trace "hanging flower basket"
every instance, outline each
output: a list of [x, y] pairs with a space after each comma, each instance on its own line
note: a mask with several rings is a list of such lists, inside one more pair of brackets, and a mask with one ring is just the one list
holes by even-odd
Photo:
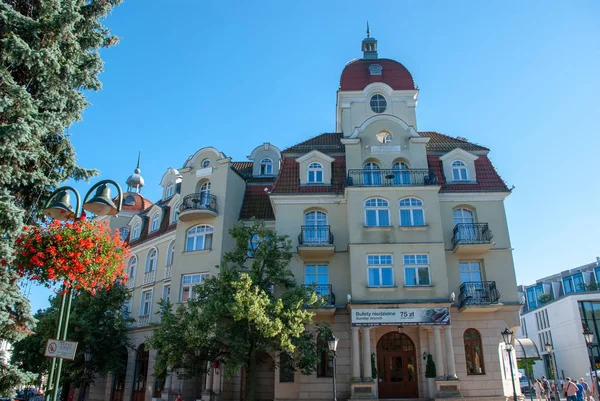
[[[56, 221], [45, 227], [25, 227], [25, 231], [15, 242], [15, 258], [11, 266], [19, 275], [38, 282], [49, 287], [56, 284], [63, 284], [65, 288], [72, 288], [76, 290], [85, 290], [95, 294], [96, 290], [103, 288], [108, 289], [116, 282], [124, 278], [126, 261], [130, 253], [128, 245], [121, 240], [118, 232], [112, 233], [106, 222], [77, 220], [79, 221], [63, 223]], [[1, 262], [6, 265], [6, 260]]]

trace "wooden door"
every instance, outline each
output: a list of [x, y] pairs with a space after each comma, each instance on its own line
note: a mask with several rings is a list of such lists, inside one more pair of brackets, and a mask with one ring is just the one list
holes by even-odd
[[148, 371], [149, 353], [145, 348], [144, 344], [141, 344], [138, 348], [136, 355], [135, 367], [133, 380], [132, 401], [144, 401], [146, 393], [146, 387]]
[[378, 386], [379, 398], [418, 398], [418, 386], [416, 349], [413, 342], [406, 334], [402, 334], [395, 332], [390, 332], [382, 337], [379, 341], [377, 346]]

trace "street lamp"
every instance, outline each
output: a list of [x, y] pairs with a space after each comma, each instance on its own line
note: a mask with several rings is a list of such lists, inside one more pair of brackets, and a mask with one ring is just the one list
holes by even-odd
[[333, 353], [333, 401], [337, 401], [336, 377], [336, 352], [339, 340], [339, 339], [332, 334], [330, 338], [328, 340], [328, 346], [329, 350]]
[[92, 351], [90, 347], [88, 346], [85, 351], [84, 354], [84, 383], [82, 393], [80, 399], [83, 401], [85, 400], [86, 392], [88, 383], [87, 382], [88, 365], [92, 358]]
[[518, 401], [517, 395], [513, 367], [511, 355], [512, 347], [512, 341], [514, 333], [507, 328], [505, 328], [501, 333], [505, 344], [508, 355], [510, 370], [513, 389], [513, 393], [514, 401]]
[[[91, 187], [84, 198], [82, 209], [95, 214], [98, 216], [115, 215], [120, 212], [122, 205], [123, 194], [119, 185], [114, 180], [102, 180]], [[68, 186], [58, 188], [53, 192], [42, 210], [43, 214], [51, 218], [62, 221], [67, 220], [78, 220], [81, 218], [80, 209], [80, 196], [78, 192], [75, 188]], [[56, 339], [62, 341], [67, 340], [68, 325], [72, 300], [72, 286], [62, 296], [57, 329]], [[52, 358], [50, 373], [49, 379], [47, 383], [46, 399], [57, 401], [61, 375], [63, 359], [59, 359], [58, 364], [56, 358]], [[110, 194], [110, 190], [107, 184], [111, 184], [117, 189], [118, 195], [118, 201], [116, 205], [112, 200]], [[70, 203], [70, 198], [69, 191], [75, 195], [76, 206], [74, 210]], [[88, 200], [90, 196], [97, 187], [98, 189], [94, 197]]]
[[592, 331], [586, 326], [584, 326], [583, 334], [589, 353], [588, 353], [590, 365], [590, 378], [593, 382], [594, 386], [596, 386], [597, 390], [600, 391], [600, 386], [599, 386], [597, 378], [595, 378], [596, 375], [594, 374], [596, 371], [593, 361], [592, 356], [593, 358], [593, 345], [594, 335]]
[[557, 395], [559, 398], [558, 391], [558, 381], [557, 372], [556, 361], [553, 354], [553, 346], [550, 342], [546, 342], [544, 346], [546, 351], [550, 357], [550, 362], [553, 375], [557, 388]]

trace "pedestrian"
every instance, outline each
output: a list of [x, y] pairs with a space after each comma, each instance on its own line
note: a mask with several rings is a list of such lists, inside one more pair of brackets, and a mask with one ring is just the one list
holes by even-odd
[[543, 396], [545, 400], [549, 400], [550, 388], [550, 384], [548, 380], [547, 380], [545, 376], [542, 376], [541, 379], [541, 383], [543, 387], [544, 393], [543, 391]]
[[543, 388], [540, 381], [537, 379], [535, 379], [534, 382], [533, 386], [536, 396], [536, 400], [541, 400], [542, 398]]
[[566, 397], [567, 401], [577, 401], [577, 396], [576, 398], [577, 391], [578, 389], [576, 385], [572, 382], [570, 377], [566, 377], [564, 387], [564, 396]]
[[[574, 378], [573, 380], [573, 382], [577, 387], [576, 400], [579, 401], [585, 401], [584, 394], [584, 388], [582, 384], [578, 383], [577, 382]], [[583, 380], [582, 377], [581, 380]]]
[[590, 401], [590, 399], [591, 393], [590, 388], [586, 382], [585, 382], [584, 378], [580, 378], [580, 383], [583, 387], [584, 391], [584, 395], [585, 401]]
[[176, 401], [182, 401], [182, 395], [183, 394], [179, 393], [178, 394]]
[[558, 385], [556, 381], [552, 381], [551, 384], [551, 392], [553, 399], [556, 401], [560, 401], [560, 392], [558, 388]]

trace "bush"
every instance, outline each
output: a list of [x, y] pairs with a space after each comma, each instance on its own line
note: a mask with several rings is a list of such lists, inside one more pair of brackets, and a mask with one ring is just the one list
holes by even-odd
[[425, 376], [427, 378], [436, 378], [437, 376], [436, 367], [431, 354], [427, 354], [427, 358]]

